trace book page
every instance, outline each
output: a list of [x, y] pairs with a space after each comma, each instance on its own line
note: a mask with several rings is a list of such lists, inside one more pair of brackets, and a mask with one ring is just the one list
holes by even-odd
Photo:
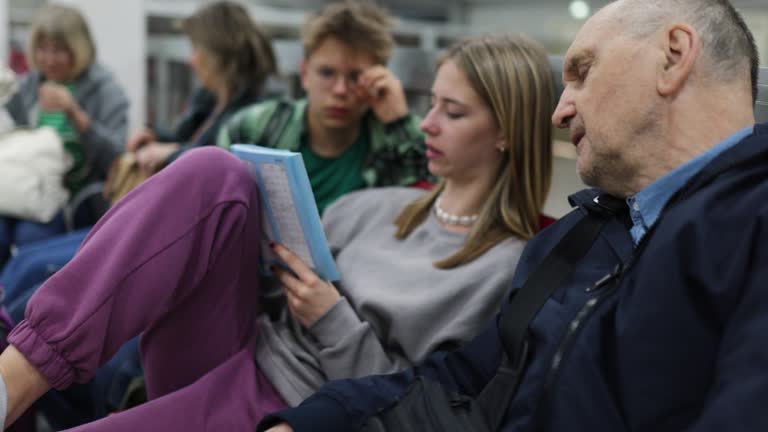
[[[263, 231], [268, 240], [262, 243], [262, 253], [266, 261], [278, 261], [276, 256], [269, 247], [269, 241], [278, 242], [291, 250], [305, 262], [309, 267], [314, 268], [315, 264], [306, 241], [293, 198], [284, 165], [277, 163], [260, 163], [259, 168], [266, 196], [261, 198], [265, 201], [262, 206], [262, 219]], [[275, 231], [280, 232], [280, 238], [276, 238]]]

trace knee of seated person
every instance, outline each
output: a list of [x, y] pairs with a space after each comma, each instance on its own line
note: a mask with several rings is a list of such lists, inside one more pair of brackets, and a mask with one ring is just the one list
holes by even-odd
[[212, 179], [221, 178], [228, 175], [240, 175], [247, 172], [245, 165], [242, 161], [232, 154], [221, 148], [208, 146], [190, 150], [186, 152], [174, 163], [175, 169], [189, 171], [195, 178]]
[[249, 170], [244, 162], [226, 150], [215, 147], [201, 147], [187, 152], [171, 165], [177, 165], [174, 169], [186, 171], [186, 178], [193, 179], [196, 184], [207, 186], [203, 189], [213, 188], [227, 190], [233, 193], [237, 190], [250, 191], [253, 186], [253, 181]]

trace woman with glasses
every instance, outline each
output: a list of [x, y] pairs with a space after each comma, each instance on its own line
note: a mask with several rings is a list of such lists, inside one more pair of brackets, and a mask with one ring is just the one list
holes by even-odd
[[[34, 18], [29, 41], [29, 58], [32, 69], [24, 78], [17, 93], [5, 106], [17, 126], [41, 127], [46, 126], [52, 127], [62, 139], [66, 152], [72, 157], [73, 166], [64, 179], [65, 185], [72, 196], [87, 183], [104, 180], [113, 160], [119, 153], [126, 139], [129, 102], [123, 90], [111, 73], [96, 61], [96, 50], [86, 21], [78, 10], [68, 6], [51, 4], [43, 7]], [[63, 215], [59, 214], [51, 222], [43, 223], [0, 217], [0, 268], [9, 256], [11, 245], [21, 246], [62, 233], [65, 229]]]

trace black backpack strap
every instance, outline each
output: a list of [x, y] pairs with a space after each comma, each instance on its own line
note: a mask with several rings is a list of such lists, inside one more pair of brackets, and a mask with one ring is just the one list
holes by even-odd
[[286, 128], [287, 124], [293, 113], [292, 104], [281, 99], [277, 104], [257, 143], [256, 144], [264, 147], [275, 148], [279, 140]]
[[419, 376], [396, 402], [368, 419], [362, 430], [366, 432], [457, 431], [491, 432], [498, 430], [523, 374], [527, 352], [526, 337], [529, 323], [550, 295], [575, 268], [577, 263], [590, 248], [606, 223], [628, 208], [624, 201], [604, 195], [585, 205], [588, 214], [571, 228], [529, 277], [527, 281], [512, 298], [499, 319], [500, 338], [506, 355], [495, 374], [475, 399], [467, 397], [454, 390], [445, 388], [437, 382], [424, 376]]
[[595, 198], [594, 202], [587, 205], [587, 215], [571, 228], [529, 277], [525, 284], [511, 298], [508, 306], [503, 310], [499, 323], [500, 338], [513, 368], [521, 367], [524, 359], [520, 357], [523, 352], [529, 323], [553, 292], [574, 270], [578, 261], [591, 247], [605, 224], [616, 214], [627, 207], [623, 200], [606, 195], [602, 195]]
[[508, 305], [502, 312], [499, 321], [499, 335], [508, 360], [502, 362], [496, 374], [478, 397], [478, 402], [485, 415], [490, 430], [496, 430], [501, 422], [509, 402], [515, 392], [524, 370], [528, 354], [527, 336], [529, 324], [553, 292], [575, 269], [578, 262], [592, 246], [604, 226], [614, 217], [627, 210], [626, 201], [607, 195], [601, 195], [585, 206], [588, 213], [569, 230], [546, 257], [531, 274], [523, 286], [512, 296]]
[[[509, 360], [509, 364], [505, 366], [518, 375], [524, 370], [527, 354], [526, 339], [530, 322], [553, 292], [574, 270], [578, 261], [589, 250], [605, 224], [612, 218], [628, 210], [625, 201], [608, 195], [601, 195], [585, 206], [589, 212], [560, 241], [538, 267], [531, 274], [526, 282], [511, 299], [507, 308], [503, 310], [499, 322], [499, 333], [502, 344]], [[735, 149], [719, 157], [717, 161], [709, 164], [695, 176], [670, 199], [662, 211], [662, 215], [671, 207], [703, 188], [726, 172], [758, 163], [765, 163], [768, 153], [761, 141], [750, 142], [748, 138]], [[625, 271], [633, 265], [656, 228], [655, 223], [638, 246], [629, 261], [622, 266], [621, 271]]]

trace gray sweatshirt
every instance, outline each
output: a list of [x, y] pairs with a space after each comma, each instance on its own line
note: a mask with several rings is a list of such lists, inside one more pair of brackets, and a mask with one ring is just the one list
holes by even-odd
[[454, 348], [475, 335], [497, 311], [511, 280], [525, 242], [514, 238], [507, 239], [470, 263], [449, 270], [437, 269], [432, 263], [460, 250], [466, 235], [450, 232], [441, 227], [432, 214], [404, 240], [395, 239], [394, 219], [404, 206], [425, 192], [416, 189], [394, 187], [361, 191], [344, 196], [326, 210], [323, 220], [326, 234], [342, 278], [336, 285], [343, 297], [309, 329], [305, 329], [284, 310], [280, 319], [274, 322], [265, 316], [260, 319], [260, 334], [255, 356], [259, 367], [289, 404], [296, 405], [329, 380], [395, 372], [421, 361], [434, 350]]
[[[91, 169], [87, 181], [103, 181], [106, 177], [113, 159], [123, 151], [127, 136], [129, 102], [123, 90], [110, 72], [98, 64], [91, 64], [74, 82], [75, 88], [74, 97], [83, 110], [87, 113], [91, 120], [89, 129], [80, 134], [78, 142]], [[38, 89], [45, 80], [39, 72], [33, 71], [26, 75], [22, 81], [19, 89], [12, 99], [7, 103], [6, 108], [17, 125], [22, 126], [33, 126], [37, 123], [38, 107]]]

